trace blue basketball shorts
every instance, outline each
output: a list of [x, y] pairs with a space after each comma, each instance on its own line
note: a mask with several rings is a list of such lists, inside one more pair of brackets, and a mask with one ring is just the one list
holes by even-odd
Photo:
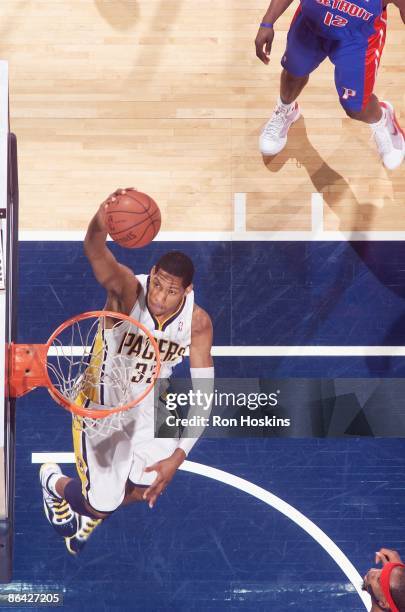
[[299, 6], [291, 23], [287, 39], [287, 46], [281, 62], [283, 68], [293, 75], [299, 77], [308, 75], [316, 69], [327, 56], [335, 67], [335, 84], [340, 102], [345, 109], [353, 111], [360, 111], [366, 107], [373, 92], [376, 77], [386, 37], [386, 9], [375, 21], [375, 33], [368, 37], [349, 38], [345, 40], [328, 39], [317, 35], [307, 24]]

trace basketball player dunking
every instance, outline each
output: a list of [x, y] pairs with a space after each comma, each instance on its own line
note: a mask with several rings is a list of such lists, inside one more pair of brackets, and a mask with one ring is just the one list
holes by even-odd
[[[123, 431], [114, 431], [110, 439], [98, 439], [73, 432], [77, 468], [80, 479], [65, 477], [57, 464], [43, 464], [40, 474], [45, 512], [48, 519], [60, 535], [64, 536], [68, 550], [74, 554], [80, 551], [95, 527], [121, 505], [146, 500], [152, 508], [195, 443], [196, 438], [154, 438], [154, 404], [152, 391], [136, 408], [128, 412], [132, 424]], [[161, 348], [161, 378], [168, 378], [174, 366], [181, 361], [185, 350], [189, 347], [191, 377], [195, 386], [202, 382], [213, 388], [214, 370], [211, 356], [212, 336], [212, 324], [209, 315], [195, 303], [192, 281], [194, 270], [192, 261], [183, 253], [175, 251], [164, 254], [153, 267], [149, 275], [135, 275], [131, 269], [119, 263], [106, 245], [105, 202], [89, 224], [84, 244], [85, 251], [97, 280], [107, 291], [106, 309], [130, 315], [152, 331], [162, 347], [169, 347], [170, 351]], [[115, 192], [125, 194], [125, 189]]]
[[[380, 102], [373, 91], [386, 35], [387, 10], [386, 5], [391, 1], [399, 8], [402, 19], [405, 24], [405, 0], [301, 0], [289, 28], [286, 49], [281, 61], [282, 69], [279, 99], [271, 118], [266, 124], [260, 137], [260, 149], [263, 155], [275, 155], [283, 149], [287, 141], [288, 128], [300, 117], [300, 110], [296, 99], [307, 83], [311, 74], [327, 56], [335, 66], [335, 83], [341, 105], [349, 117], [369, 124], [381, 158], [386, 168], [392, 170], [399, 167], [404, 159], [405, 149], [404, 134], [397, 121], [392, 105], [388, 102]], [[257, 56], [263, 63], [268, 64], [274, 35], [274, 24], [290, 5], [293, 0], [272, 0], [258, 31], [255, 42]]]

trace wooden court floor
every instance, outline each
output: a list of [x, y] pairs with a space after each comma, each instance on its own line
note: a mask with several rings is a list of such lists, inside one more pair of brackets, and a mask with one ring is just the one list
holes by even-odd
[[[204, 0], [11, 0], [0, 4], [0, 57], [10, 62], [11, 125], [18, 138], [21, 200], [21, 229], [84, 229], [97, 204], [117, 186], [134, 186], [154, 196], [163, 211], [163, 230], [232, 230], [232, 204], [234, 192], [247, 193], [247, 228], [253, 230], [310, 230], [310, 193], [322, 191], [325, 203], [325, 230], [405, 230], [405, 166], [391, 174], [381, 166], [367, 127], [347, 119], [340, 107], [334, 88], [332, 66], [327, 60], [312, 77], [301, 99], [303, 116], [291, 131], [287, 149], [269, 163], [257, 152], [257, 137], [277, 98], [281, 57], [294, 4], [278, 23], [271, 64], [266, 67], [256, 59], [253, 44], [259, 22], [267, 6], [267, 0], [219, 0], [215, 2]], [[390, 6], [387, 44], [383, 56], [376, 91], [381, 99], [390, 99], [405, 124], [405, 71], [403, 64], [405, 29], [395, 8]]]

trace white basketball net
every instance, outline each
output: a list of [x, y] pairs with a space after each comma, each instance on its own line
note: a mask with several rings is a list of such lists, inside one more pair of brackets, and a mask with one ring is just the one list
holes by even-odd
[[[48, 352], [47, 368], [50, 379], [56, 389], [71, 403], [82, 407], [101, 412], [123, 407], [132, 402], [147, 388], [154, 376], [156, 365], [156, 354], [148, 336], [138, 327], [123, 319], [113, 320], [105, 316], [76, 321], [60, 333], [53, 342]], [[129, 413], [136, 409], [136, 405], [132, 408], [97, 418], [73, 414], [74, 425], [89, 436], [100, 436], [105, 437], [122, 428], [124, 422], [129, 418]]]

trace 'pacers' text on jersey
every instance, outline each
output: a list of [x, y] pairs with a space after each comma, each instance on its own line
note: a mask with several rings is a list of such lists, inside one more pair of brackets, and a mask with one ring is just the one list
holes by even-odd
[[[174, 367], [183, 359], [185, 352], [191, 341], [191, 329], [194, 304], [194, 295], [193, 291], [184, 296], [176, 311], [163, 321], [157, 320], [149, 309], [147, 299], [149, 283], [149, 276], [140, 274], [137, 278], [140, 284], [138, 299], [129, 315], [151, 331], [159, 348], [161, 366], [159, 378], [169, 378]], [[141, 387], [150, 384], [155, 373], [156, 362], [154, 349], [148, 336], [131, 324], [124, 322], [113, 329], [104, 331], [104, 339], [107, 349], [104, 372], [114, 377], [114, 370], [121, 368], [131, 372], [130, 380], [133, 385], [133, 397], [140, 395]], [[113, 405], [119, 400], [113, 386], [105, 385], [104, 401], [105, 405]]]
[[[144, 334], [125, 332], [122, 337], [118, 352], [121, 356], [135, 359], [134, 366], [134, 374], [132, 378], [132, 383], [142, 383], [149, 384], [154, 374], [155, 362], [155, 352], [149, 340]], [[186, 349], [186, 347], [177, 342], [162, 338], [157, 339], [162, 371], [165, 372], [165, 376], [169, 375], [168, 368], [172, 369], [183, 357]]]

